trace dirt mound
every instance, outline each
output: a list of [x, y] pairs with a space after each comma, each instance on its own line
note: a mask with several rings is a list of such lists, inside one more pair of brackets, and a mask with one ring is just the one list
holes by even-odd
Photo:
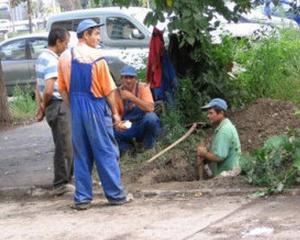
[[242, 110], [233, 112], [229, 116], [230, 118], [237, 128], [239, 133], [240, 138], [243, 152], [253, 150], [261, 146], [266, 139], [271, 136], [286, 133], [290, 129], [300, 127], [300, 120], [295, 114], [296, 106], [289, 102], [267, 99], [259, 99]]
[[[267, 99], [259, 99], [243, 109], [235, 111], [229, 113], [229, 117], [236, 126], [238, 130], [241, 142], [243, 152], [253, 150], [261, 146], [266, 139], [271, 136], [285, 133], [290, 129], [300, 127], [300, 119], [295, 116], [296, 107], [291, 103], [282, 101]], [[196, 173], [195, 168], [192, 164], [179, 149], [173, 149], [169, 155], [168, 153], [168, 159], [163, 161], [159, 160], [154, 164], [141, 166], [130, 173], [126, 173], [126, 183], [135, 183], [141, 186], [151, 185], [161, 183], [173, 182], [173, 187], [178, 181], [178, 185], [174, 188], [180, 188], [180, 182], [192, 181], [196, 180]], [[204, 183], [196, 186], [202, 188], [210, 188], [221, 185], [230, 186], [234, 185], [244, 187], [245, 185], [245, 181], [238, 177], [238, 181], [233, 183], [231, 180], [225, 181], [218, 179], [213, 179], [209, 181], [201, 181]], [[196, 146], [190, 146], [190, 151], [195, 151]], [[207, 133], [209, 135], [213, 132], [211, 128]], [[186, 187], [194, 185], [191, 183]]]
[[140, 166], [136, 169], [132, 171], [127, 172], [124, 177], [124, 181], [128, 183], [134, 183], [142, 185], [151, 185], [157, 183], [165, 182], [169, 182], [176, 181], [174, 182], [193, 181], [196, 177], [196, 173], [195, 169], [189, 161], [184, 157], [184, 153], [179, 150], [174, 150], [168, 159], [163, 161], [158, 161], [151, 164], [145, 164]]

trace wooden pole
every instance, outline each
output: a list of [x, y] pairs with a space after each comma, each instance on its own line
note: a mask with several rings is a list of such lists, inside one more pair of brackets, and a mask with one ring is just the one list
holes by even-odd
[[181, 137], [169, 146], [163, 150], [161, 151], [150, 159], [146, 161], [148, 162], [146, 163], [150, 163], [152, 162], [158, 158], [171, 149], [187, 138], [189, 136], [190, 136], [197, 127], [198, 123], [193, 123], [190, 129]]

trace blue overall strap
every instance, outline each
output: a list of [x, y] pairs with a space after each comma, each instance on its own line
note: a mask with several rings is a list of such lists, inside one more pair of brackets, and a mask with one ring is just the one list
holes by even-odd
[[91, 94], [91, 75], [92, 67], [91, 63], [83, 63], [78, 61], [75, 57], [74, 52], [73, 53], [74, 49], [73, 47], [71, 50], [72, 61], [71, 59], [71, 74], [70, 89], [70, 93], [82, 93]]

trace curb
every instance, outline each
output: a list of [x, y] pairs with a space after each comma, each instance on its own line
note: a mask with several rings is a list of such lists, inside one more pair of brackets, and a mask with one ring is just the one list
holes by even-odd
[[0, 199], [3, 200], [18, 200], [26, 198], [43, 198], [50, 197], [49, 191], [50, 187], [48, 186], [35, 186], [31, 187], [27, 186], [24, 186], [20, 187], [13, 187], [1, 188], [0, 191]]
[[[133, 194], [134, 198], [141, 199], [169, 199], [200, 198], [205, 196], [208, 197], [225, 196], [223, 195], [229, 196], [250, 195], [258, 191], [264, 190], [262, 188], [217, 188], [213, 189], [200, 189], [178, 190], [159, 190], [155, 189], [139, 190], [133, 190], [129, 192]], [[57, 196], [51, 195], [50, 187], [48, 186], [37, 187], [37, 186], [31, 187], [14, 187], [4, 188], [0, 189], [0, 200], [13, 200], [36, 199], [40, 199], [57, 198]], [[294, 195], [300, 196], [300, 188], [295, 188], [293, 189], [288, 189], [284, 190], [282, 194], [296, 196]], [[100, 190], [94, 190], [94, 196], [104, 198], [104, 193]], [[72, 197], [73, 193], [68, 193], [58, 197], [62, 198], [68, 198]]]
[[247, 194], [253, 193], [259, 189], [239, 189], [241, 188], [231, 189], [218, 188], [216, 189], [201, 189], [179, 190], [145, 190], [133, 193], [138, 197], [143, 198], [163, 197], [161, 198], [198, 198], [202, 196], [223, 196], [221, 195], [233, 196]]

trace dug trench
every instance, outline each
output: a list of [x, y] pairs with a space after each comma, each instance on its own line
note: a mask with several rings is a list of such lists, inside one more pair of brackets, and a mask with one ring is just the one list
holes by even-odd
[[[150, 164], [141, 163], [134, 169], [123, 171], [123, 180], [125, 184], [131, 188], [179, 189], [202, 189], [223, 188], [223, 189], [235, 187], [236, 188], [252, 188], [246, 181], [243, 175], [236, 177], [218, 177], [213, 179], [201, 181], [196, 180], [197, 177], [194, 164], [195, 164], [193, 157], [196, 147], [191, 145], [187, 144], [185, 150], [181, 147], [176, 147], [171, 150], [161, 158]], [[228, 116], [235, 125], [239, 133], [243, 153], [252, 151], [261, 146], [268, 137], [286, 133], [291, 129], [296, 128], [300, 126], [300, 118], [296, 116], [297, 106], [289, 102], [269, 99], [259, 99], [242, 109], [229, 111]], [[206, 134], [211, 136], [212, 130], [208, 130]], [[189, 152], [189, 158], [186, 157], [186, 152]]]

